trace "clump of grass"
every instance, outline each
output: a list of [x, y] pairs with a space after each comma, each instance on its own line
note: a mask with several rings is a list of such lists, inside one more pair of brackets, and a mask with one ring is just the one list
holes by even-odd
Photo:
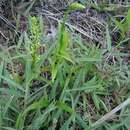
[[[118, 95], [120, 94], [116, 91], [125, 91], [127, 94], [129, 82], [129, 70], [125, 64], [124, 66], [122, 59], [123, 53], [117, 50], [113, 50], [111, 44], [111, 40], [108, 28], [106, 29], [108, 46], [107, 51], [112, 54], [108, 58], [104, 58], [107, 54], [105, 55], [106, 50], [102, 50], [99, 46], [91, 45], [84, 43], [79, 35], [72, 36], [69, 31], [65, 26], [65, 22], [70, 11], [77, 9], [84, 9], [84, 6], [77, 3], [71, 4], [66, 12], [62, 23], [59, 23], [59, 31], [54, 44], [45, 44], [46, 48], [43, 48], [45, 50], [40, 55], [38, 51], [40, 47], [42, 47], [41, 40], [43, 26], [39, 18], [40, 17], [30, 17], [30, 26], [28, 32], [24, 32], [17, 43], [10, 52], [6, 51], [1, 51], [0, 60], [1, 58], [0, 73], [0, 86], [1, 84], [0, 93], [1, 97], [0, 101], [1, 107], [0, 116], [0, 128], [8, 130], [41, 130], [39, 129], [58, 130], [81, 129], [89, 130], [93, 129], [93, 123], [106, 113], [112, 110], [114, 106], [122, 102], [127, 96]], [[100, 129], [124, 129], [129, 127], [128, 118], [129, 111], [127, 108], [125, 112], [122, 111], [119, 116], [118, 124], [112, 121], [110, 124], [106, 122], [100, 126], [94, 126]], [[22, 74], [17, 68], [16, 69], [14, 63], [18, 62], [17, 66], [22, 68]], [[121, 121], [123, 116], [125, 116], [126, 123]], [[8, 65], [11, 65], [11, 69], [9, 69]], [[115, 98], [113, 101], [113, 94]], [[107, 100], [109, 96], [110, 101]], [[21, 48], [24, 51], [20, 51]]]

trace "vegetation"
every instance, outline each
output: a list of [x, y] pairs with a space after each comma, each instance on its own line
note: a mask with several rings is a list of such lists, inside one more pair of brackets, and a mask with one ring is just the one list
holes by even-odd
[[[24, 15], [19, 13], [17, 19], [14, 15], [16, 22], [16, 28], [13, 34], [8, 34], [8, 39], [6, 39], [6, 43], [12, 44], [5, 47], [1, 44], [0, 48], [0, 124], [0, 129], [3, 130], [129, 130], [130, 128], [130, 74], [129, 36], [130, 22], [130, 9], [125, 7], [125, 11], [120, 12], [124, 15], [123, 20], [109, 15], [107, 22], [103, 23], [105, 28], [103, 35], [103, 45], [100, 40], [91, 42], [91, 40], [86, 40], [83, 35], [73, 30], [68, 22], [69, 16], [76, 11], [80, 12], [84, 11], [87, 6], [100, 13], [104, 12], [106, 14], [117, 10], [114, 4], [108, 4], [104, 2], [100, 3], [93, 3], [81, 0], [80, 3], [74, 2], [72, 3], [68, 1], [68, 6], [64, 11], [63, 20], [58, 20], [58, 30], [54, 38], [49, 38], [46, 32], [46, 24], [41, 14], [33, 15], [32, 10], [35, 3], [42, 3], [42, 1], [39, 2], [33, 1], [24, 12], [28, 15], [26, 30], [20, 32], [19, 25], [20, 27], [20, 19]], [[116, 40], [112, 33], [113, 30], [116, 30], [114, 34], [118, 36]], [[18, 1], [12, 2], [12, 6]], [[108, 113], [105, 117], [104, 115]]]

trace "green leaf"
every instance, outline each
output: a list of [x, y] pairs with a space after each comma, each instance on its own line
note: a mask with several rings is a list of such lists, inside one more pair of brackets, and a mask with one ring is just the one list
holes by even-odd
[[24, 94], [18, 91], [16, 91], [18, 90], [12, 87], [10, 88], [0, 88], [0, 92], [8, 95], [15, 95], [15, 97], [23, 97], [24, 95]]
[[73, 115], [68, 118], [70, 119], [67, 119], [60, 129], [61, 130], [68, 130], [69, 128], [70, 123], [71, 124], [73, 117]]
[[44, 124], [45, 124], [47, 120], [46, 120], [48, 116], [52, 115], [49, 113], [53, 111], [56, 109], [56, 108], [54, 104], [52, 102], [43, 113], [35, 117], [32, 121], [30, 125], [31, 126], [26, 129], [29, 130], [40, 130], [40, 129], [43, 125]]
[[93, 77], [93, 78], [86, 82], [80, 87], [71, 89], [65, 90], [66, 92], [77, 91], [86, 91], [84, 92], [89, 93], [97, 90], [98, 89], [102, 89], [102, 85], [98, 80], [97, 82], [96, 77]]
[[31, 110], [41, 109], [47, 107], [49, 105], [49, 101], [42, 98], [42, 99], [37, 102], [35, 102], [29, 106], [23, 111], [25, 112], [20, 113], [17, 119], [16, 124], [16, 129], [18, 130], [22, 130], [24, 126], [24, 122], [28, 112], [33, 111]]
[[93, 101], [97, 109], [100, 110], [100, 106], [98, 105], [100, 105], [100, 101], [98, 96], [94, 93], [93, 92], [92, 97]]
[[[87, 124], [86, 123], [79, 114], [76, 114], [76, 122], [83, 128], [85, 128], [83, 129], [88, 128]], [[88, 129], [86, 129], [86, 130], [90, 130]]]
[[55, 79], [58, 71], [58, 65], [54, 63], [52, 66], [52, 72], [51, 70], [52, 76], [52, 81], [53, 83]]
[[67, 61], [71, 61], [69, 62], [74, 63], [71, 59], [69, 54], [66, 52], [62, 52], [59, 56], [67, 60]]
[[69, 44], [70, 40], [70, 36], [66, 30], [66, 29], [61, 33], [63, 33], [62, 38], [60, 45], [60, 49], [59, 47], [60, 51], [59, 49], [60, 52], [66, 51], [68, 50], [66, 50]]
[[59, 50], [58, 48], [59, 52], [58, 50], [58, 56], [59, 56], [73, 63], [73, 62], [70, 57], [69, 53], [67, 49], [70, 42], [70, 36], [67, 31], [66, 28], [65, 31], [64, 29], [62, 33], [64, 34], [61, 36], [60, 44], [59, 42], [60, 46], [59, 44]]
[[29, 83], [32, 79], [32, 74], [33, 76], [32, 69], [32, 60], [30, 58], [32, 57], [26, 57], [26, 61], [25, 70], [25, 80], [26, 84], [30, 84]]
[[77, 10], [77, 9], [81, 10], [85, 9], [85, 6], [79, 3], [75, 2], [71, 4], [70, 5], [68, 9], [74, 11], [72, 10]]
[[25, 91], [22, 86], [18, 84], [13, 80], [8, 77], [7, 77], [0, 75], [0, 79], [1, 78], [6, 81], [9, 85], [17, 88], [23, 92], [25, 92]]
[[74, 111], [72, 108], [65, 103], [63, 102], [58, 102], [57, 105], [58, 109], [59, 107], [60, 109], [70, 113], [73, 113]]
[[16, 130], [16, 129], [9, 127], [1, 127], [5, 130]]
[[97, 62], [101, 61], [101, 58], [96, 57], [98, 58], [92, 58], [94, 57], [90, 58], [92, 57], [84, 57], [80, 58], [77, 58], [76, 61], [79, 62]]
[[100, 102], [106, 112], [110, 112], [109, 111], [105, 103], [100, 99]]
[[119, 22], [120, 21], [115, 20], [115, 23], [117, 27], [121, 30], [122, 34], [123, 37], [125, 35], [125, 31], [123, 23]]
[[17, 48], [20, 48], [23, 43], [24, 38], [23, 34], [19, 37], [18, 41]]
[[130, 9], [129, 9], [126, 17], [126, 21], [129, 27], [130, 25]]
[[[0, 67], [0, 75], [3, 75], [4, 71], [4, 63], [5, 65], [4, 61], [2, 61]], [[0, 79], [0, 87], [1, 87], [3, 83], [3, 79], [1, 77]]]
[[23, 130], [24, 126], [25, 115], [24, 115], [21, 113], [20, 113], [16, 121], [16, 122], [15, 126], [17, 130]]
[[35, 102], [26, 108], [24, 112], [22, 113], [25, 114], [30, 111], [32, 110], [45, 108], [46, 107], [49, 105], [49, 100], [41, 98], [43, 99], [39, 100], [41, 101]]
[[11, 96], [9, 100], [6, 104], [4, 108], [3, 117], [5, 117], [6, 113], [7, 113], [11, 103], [12, 103], [12, 99], [13, 101], [14, 96]]

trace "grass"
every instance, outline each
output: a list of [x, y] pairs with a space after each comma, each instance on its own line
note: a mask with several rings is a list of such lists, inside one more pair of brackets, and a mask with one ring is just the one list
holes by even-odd
[[[43, 37], [46, 37], [44, 27], [41, 16], [29, 16], [28, 29], [19, 36], [15, 44], [6, 49], [1, 47], [0, 56], [0, 96], [0, 129], [3, 130], [74, 130], [78, 129], [83, 130], [130, 130], [130, 111], [129, 106], [124, 107], [107, 120], [104, 120], [102, 123], [95, 125], [95, 122], [99, 120], [102, 116], [111, 111], [118, 105], [120, 104], [130, 97], [129, 91], [130, 89], [130, 74], [129, 65], [124, 62], [124, 57], [129, 56], [129, 52], [123, 51], [121, 50], [122, 46], [118, 44], [117, 46], [112, 46], [112, 38], [110, 32], [109, 23], [106, 27], [105, 38], [107, 44], [107, 48], [103, 48], [98, 44], [87, 44], [78, 33], [73, 35], [69, 29], [64, 25], [70, 12], [76, 9], [84, 9], [84, 6], [77, 4], [71, 4], [65, 14], [63, 22], [59, 23], [59, 29], [53, 44], [51, 41], [42, 43]], [[124, 31], [122, 32], [122, 27], [118, 26], [122, 23], [116, 21], [117, 28], [123, 33], [123, 37], [121, 40], [125, 39], [126, 35]], [[129, 19], [129, 12], [126, 16], [128, 23]], [[124, 30], [128, 31], [128, 28]]]

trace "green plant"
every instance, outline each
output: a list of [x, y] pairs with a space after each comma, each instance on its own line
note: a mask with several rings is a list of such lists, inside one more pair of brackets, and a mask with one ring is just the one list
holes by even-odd
[[120, 22], [121, 21], [115, 20], [115, 23], [120, 30], [121, 31], [121, 35], [122, 39], [124, 39], [126, 35], [126, 34], [129, 30], [130, 26], [130, 9], [129, 9], [126, 16], [124, 20]]
[[53, 83], [55, 78], [56, 77], [58, 68], [60, 64], [63, 64], [61, 63], [65, 60], [64, 59], [69, 61], [73, 63], [73, 62], [68, 51], [68, 47], [71, 41], [70, 35], [69, 34], [65, 26], [65, 23], [67, 19], [68, 15], [71, 11], [73, 11], [77, 9], [80, 9], [81, 10], [86, 8], [82, 5], [78, 3], [72, 3], [66, 10], [66, 11], [63, 17], [63, 21], [64, 22], [60, 23], [59, 28], [58, 38], [56, 52], [53, 52], [57, 54], [54, 54], [54, 61], [52, 65], [52, 79]]
[[39, 130], [43, 129], [52, 130], [72, 130], [78, 129], [93, 130], [95, 127], [97, 130], [112, 129], [118, 129], [122, 130], [129, 129], [129, 106], [114, 115], [114, 119], [109, 119], [111, 120], [98, 125], [93, 125], [95, 121], [99, 120], [103, 115], [110, 111], [124, 100], [129, 97], [129, 89], [128, 91], [130, 75], [129, 65], [124, 64], [123, 57], [127, 55], [116, 48], [112, 48], [112, 40], [109, 26], [106, 27], [106, 33], [107, 49], [102, 49], [99, 45], [86, 43], [79, 34], [72, 35], [68, 28], [66, 28], [65, 23], [70, 12], [76, 9], [84, 9], [84, 6], [80, 5], [77, 3], [73, 3], [66, 10], [63, 20], [59, 25], [58, 33], [54, 44], [44, 42], [45, 46], [43, 53], [39, 54], [38, 49], [42, 46], [41, 41], [41, 36], [45, 35], [43, 32], [42, 18], [29, 16], [29, 27], [27, 32], [22, 33], [15, 45], [8, 48], [8, 51], [0, 47], [0, 96], [0, 129], [11, 130]]

